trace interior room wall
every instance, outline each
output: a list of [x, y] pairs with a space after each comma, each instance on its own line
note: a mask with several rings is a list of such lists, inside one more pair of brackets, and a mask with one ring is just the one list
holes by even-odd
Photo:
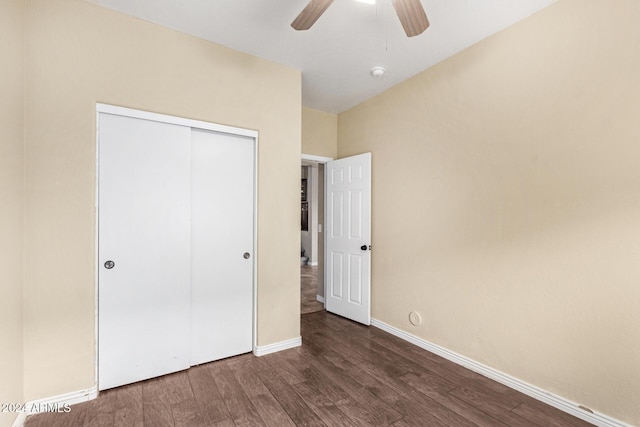
[[333, 158], [337, 158], [337, 137], [338, 115], [321, 111], [305, 107], [302, 107], [302, 153], [312, 155]]
[[26, 124], [26, 208], [24, 310], [24, 399], [32, 400], [88, 388], [95, 384], [95, 342], [96, 152], [95, 103], [99, 102], [258, 130], [258, 230], [257, 277], [258, 285], [257, 342], [261, 346], [299, 337], [299, 266], [296, 254], [299, 247], [299, 175], [301, 144], [301, 72], [78, 0], [27, 1]]
[[[24, 19], [25, 9], [23, 0], [5, 0], [0, 3], [0, 67], [2, 71], [0, 81], [0, 169], [0, 290], [0, 403], [23, 403], [22, 376], [22, 257], [24, 184], [23, 186], [24, 128], [23, 114], [24, 104], [24, 36], [25, 24]], [[0, 416], [0, 427], [10, 426], [17, 414], [4, 412]]]
[[[640, 425], [640, 285], [640, 166], [640, 127], [637, 120], [640, 109], [640, 2], [629, 0], [563, 0], [339, 116], [339, 157], [371, 151], [373, 160], [373, 224], [372, 317], [599, 412], [634, 425]], [[422, 325], [412, 327], [407, 314], [414, 309], [422, 315]]]

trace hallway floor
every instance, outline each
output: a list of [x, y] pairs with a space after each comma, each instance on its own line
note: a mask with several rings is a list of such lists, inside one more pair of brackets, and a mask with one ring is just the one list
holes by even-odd
[[301, 268], [301, 314], [311, 313], [324, 310], [324, 305], [317, 301], [317, 286], [318, 266], [313, 266], [303, 265]]

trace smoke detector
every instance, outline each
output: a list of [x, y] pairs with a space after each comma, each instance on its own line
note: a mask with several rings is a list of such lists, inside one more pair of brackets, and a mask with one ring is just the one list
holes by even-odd
[[375, 77], [382, 77], [385, 73], [385, 68], [381, 66], [376, 66], [371, 69], [371, 75]]

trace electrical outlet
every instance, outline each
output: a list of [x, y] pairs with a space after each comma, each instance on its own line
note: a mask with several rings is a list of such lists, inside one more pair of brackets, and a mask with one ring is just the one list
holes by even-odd
[[413, 311], [409, 313], [409, 320], [411, 324], [415, 326], [419, 326], [422, 322], [422, 318], [420, 314], [421, 313], [415, 312], [417, 311]]

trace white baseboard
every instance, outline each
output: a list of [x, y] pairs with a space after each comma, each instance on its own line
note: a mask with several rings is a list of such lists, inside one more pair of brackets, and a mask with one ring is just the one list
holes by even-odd
[[323, 304], [325, 303], [325, 299], [324, 296], [318, 295], [317, 294], [316, 299], [317, 301]]
[[632, 426], [601, 413], [584, 409], [579, 404], [530, 384], [487, 366], [435, 344], [378, 320], [371, 318], [371, 325], [389, 333], [437, 355], [509, 387], [594, 425], [602, 427], [632, 427]]
[[74, 409], [68, 407], [78, 403], [86, 402], [96, 398], [98, 394], [97, 386], [90, 387], [91, 388], [42, 399], [31, 401], [26, 403], [25, 406], [28, 412], [21, 412], [13, 423], [13, 427], [23, 427], [24, 424], [28, 416], [39, 413], [55, 411], [67, 412]]
[[20, 412], [14, 421], [12, 427], [23, 427], [26, 420], [28, 414], [24, 412]]
[[302, 337], [298, 337], [292, 339], [264, 346], [255, 346], [253, 353], [258, 357], [277, 352], [301, 346], [302, 344]]
[[311, 266], [318, 266], [318, 262], [308, 262], [308, 265]]

